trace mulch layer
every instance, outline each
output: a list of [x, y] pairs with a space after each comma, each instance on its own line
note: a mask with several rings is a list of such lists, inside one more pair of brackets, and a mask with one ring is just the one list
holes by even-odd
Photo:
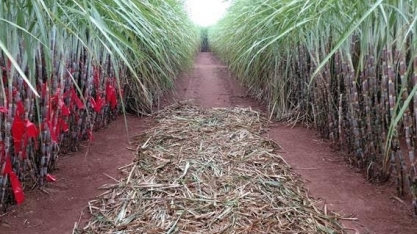
[[345, 233], [339, 216], [327, 210], [322, 201], [309, 197], [300, 177], [291, 171], [291, 167], [276, 152], [279, 148], [278, 144], [261, 136], [268, 129], [268, 120], [259, 113], [249, 108], [215, 108], [205, 109], [191, 105], [190, 102], [179, 102], [158, 112], [154, 116], [158, 123], [153, 128], [134, 138], [136, 157], [134, 162], [119, 169], [125, 178], [99, 187], [105, 192], [87, 204], [92, 218], [83, 228], [76, 224], [75, 233]]

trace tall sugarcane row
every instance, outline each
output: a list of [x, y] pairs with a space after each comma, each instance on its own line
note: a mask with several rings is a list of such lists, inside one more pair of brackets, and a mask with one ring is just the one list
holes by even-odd
[[2, 69], [2, 85], [6, 95], [0, 95], [0, 101], [3, 105], [0, 109], [0, 126], [1, 130], [0, 141], [0, 206], [6, 208], [7, 204], [22, 203], [24, 199], [23, 189], [38, 186], [42, 187], [49, 181], [55, 180], [51, 172], [57, 164], [58, 155], [75, 151], [80, 141], [85, 140], [92, 140], [94, 131], [106, 125], [117, 116], [120, 110], [120, 95], [122, 91], [116, 83], [115, 72], [108, 61], [109, 55], [101, 61], [94, 61], [85, 51], [78, 54], [74, 54], [68, 62], [54, 60], [54, 68], [50, 78], [45, 72], [45, 64], [41, 53], [36, 56], [37, 65], [36, 70], [36, 89], [40, 96], [36, 98], [34, 93], [17, 73], [13, 71], [10, 61], [2, 54], [0, 58], [0, 65]]
[[413, 88], [417, 87], [417, 56], [410, 51], [403, 53], [399, 51], [393, 50], [388, 46], [384, 46], [381, 55], [378, 59], [373, 54], [364, 56], [365, 63], [362, 69], [355, 69], [353, 65], [359, 61], [350, 61], [337, 52], [325, 68], [321, 76], [315, 83], [313, 90], [314, 95], [310, 97], [313, 104], [316, 124], [323, 136], [328, 137], [343, 150], [348, 152], [350, 163], [366, 171], [367, 179], [377, 182], [385, 182], [392, 177], [396, 182], [398, 195], [402, 197], [405, 195], [405, 188], [409, 188], [415, 206], [417, 201], [417, 184], [416, 161], [415, 157], [417, 140], [417, 96], [411, 92]]
[[209, 28], [201, 28], [200, 31], [201, 42], [200, 49], [201, 52], [210, 52], [210, 50], [208, 38], [208, 32]]
[[191, 67], [198, 42], [197, 30], [187, 18], [183, 0], [153, 1], [132, 0], [46, 1], [16, 0], [0, 2], [0, 65], [1, 69], [0, 106], [0, 204], [4, 209], [9, 204], [15, 203], [20, 204], [24, 199], [23, 191], [37, 187], [44, 189], [47, 182], [55, 180], [52, 171], [57, 165], [58, 156], [73, 151], [77, 151], [81, 140], [93, 140], [93, 132], [105, 126], [122, 111], [129, 111], [137, 114], [150, 112], [155, 101], [161, 93], [171, 87], [178, 72]]
[[321, 1], [310, 1], [307, 5], [304, 1], [238, 0], [232, 4], [228, 14], [211, 33], [210, 37], [213, 50], [228, 63], [231, 69], [256, 97], [265, 101], [276, 118], [294, 123], [305, 123], [316, 128], [346, 154], [347, 161], [363, 170], [370, 181], [381, 183], [392, 179], [396, 182], [398, 197], [411, 196], [417, 214], [417, 174], [416, 170], [417, 122], [417, 47], [416, 1], [398, 0], [357, 2], [354, 6], [350, 1], [327, 2]]
[[[323, 137], [330, 138], [339, 149], [347, 153], [347, 158], [351, 164], [365, 171], [368, 180], [378, 183], [383, 183], [392, 178], [396, 181], [398, 196], [403, 197], [407, 194], [411, 195], [417, 213], [417, 162], [415, 157], [417, 141], [417, 94], [412, 92], [417, 86], [417, 57], [413, 51], [408, 49], [406, 53], [394, 50], [385, 45], [380, 56], [369, 54], [364, 56], [364, 66], [360, 69], [354, 66], [360, 62], [352, 56], [336, 52], [315, 79], [311, 83], [311, 78], [316, 68], [316, 64], [311, 54], [316, 53], [302, 46], [294, 49], [295, 56], [289, 56], [287, 60], [279, 63], [280, 68], [292, 77], [286, 84], [290, 90], [286, 99], [289, 110], [283, 118], [291, 122], [297, 122], [312, 123], [321, 133]], [[267, 88], [262, 88], [258, 90], [267, 90]]]
[[347, 158], [351, 164], [365, 171], [368, 179], [378, 183], [385, 182], [392, 178], [396, 181], [398, 195], [402, 197], [406, 195], [405, 189], [409, 188], [415, 206], [417, 199], [416, 147], [417, 141], [417, 96], [413, 91], [417, 86], [417, 57], [411, 49], [404, 52], [395, 50], [385, 45], [379, 58], [372, 54], [365, 55], [362, 69], [355, 68], [354, 64], [359, 64], [357, 58], [337, 52], [330, 60], [309, 87], [306, 83], [310, 82], [315, 68], [313, 60], [310, 56], [312, 52], [301, 46], [296, 49], [296, 55], [292, 59], [291, 73], [294, 77], [290, 85], [293, 89], [288, 101], [294, 105], [295, 112], [288, 116], [289, 121], [306, 121], [300, 118], [300, 113], [310, 113], [314, 124], [324, 137], [330, 138], [337, 147], [347, 153]]

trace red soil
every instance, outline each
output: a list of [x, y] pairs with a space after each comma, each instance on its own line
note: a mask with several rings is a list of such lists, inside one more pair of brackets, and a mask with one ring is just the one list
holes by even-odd
[[[291, 128], [282, 123], [274, 123], [266, 136], [275, 140], [282, 148], [279, 153], [292, 165], [296, 173], [300, 174], [306, 181], [306, 187], [314, 197], [323, 199], [330, 210], [346, 215], [352, 214], [358, 218], [357, 222], [345, 222], [346, 226], [356, 229], [358, 233], [395, 233], [408, 234], [417, 233], [417, 225], [416, 218], [411, 215], [410, 201], [401, 202], [395, 197], [395, 186], [390, 184], [382, 186], [371, 185], [358, 173], [347, 165], [340, 153], [332, 151], [330, 144], [316, 135], [315, 131], [299, 127]], [[71, 233], [75, 222], [79, 220], [82, 210], [87, 206], [87, 202], [100, 193], [96, 188], [105, 183], [113, 182], [107, 175], [118, 178], [117, 168], [130, 163], [134, 157], [133, 152], [128, 150], [128, 139], [123, 118], [119, 118], [107, 128], [95, 134], [95, 139], [89, 147], [84, 147], [77, 154], [62, 156], [60, 163], [60, 169], [54, 173], [59, 181], [46, 185], [50, 195], [41, 192], [37, 189], [26, 193], [26, 200], [23, 205], [14, 207], [5, 215], [0, 215], [0, 233]], [[215, 107], [248, 106], [263, 110], [259, 103], [248, 97], [246, 92], [230, 74], [226, 66], [221, 63], [210, 53], [200, 53], [196, 59], [196, 64], [194, 70], [177, 81], [175, 89], [177, 91], [167, 95], [162, 99], [162, 106], [179, 99], [194, 99], [197, 104], [206, 107]], [[153, 124], [152, 119], [146, 118], [137, 118], [127, 117], [130, 136], [134, 136]], [[83, 215], [84, 220], [89, 215]]]

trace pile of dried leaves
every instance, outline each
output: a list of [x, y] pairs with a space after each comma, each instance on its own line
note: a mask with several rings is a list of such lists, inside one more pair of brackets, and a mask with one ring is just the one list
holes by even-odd
[[278, 145], [260, 136], [267, 121], [257, 112], [250, 109], [240, 108], [226, 109], [222, 108], [204, 109], [198, 108], [185, 103], [178, 103], [156, 114], [157, 126], [135, 138], [137, 143], [137, 157], [135, 162], [121, 169], [126, 173], [126, 178], [117, 183], [103, 186], [106, 192], [89, 203], [89, 209], [93, 217], [85, 227], [76, 231], [86, 233], [340, 233], [344, 232], [335, 215], [328, 215], [325, 209], [318, 208], [318, 201], [310, 198], [303, 187], [303, 183], [280, 156], [274, 153]]

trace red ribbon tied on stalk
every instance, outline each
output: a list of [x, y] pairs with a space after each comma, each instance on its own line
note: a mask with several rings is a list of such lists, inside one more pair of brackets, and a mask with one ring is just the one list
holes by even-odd
[[61, 118], [60, 120], [59, 118], [59, 121], [60, 129], [65, 132], [69, 131], [69, 127], [65, 120]]
[[[56, 92], [51, 101], [52, 103], [56, 103], [57, 105], [61, 111], [61, 115], [64, 116], [68, 116], [70, 115], [70, 111], [66, 105], [65, 104], [62, 97], [60, 97], [60, 93], [61, 89], [59, 87]], [[68, 95], [69, 94], [65, 93], [64, 96]]]
[[11, 172], [13, 172], [12, 167], [11, 161], [10, 160], [10, 156], [8, 155], [6, 155], [5, 167], [3, 172], [3, 176], [9, 174]]
[[14, 195], [15, 200], [18, 205], [22, 204], [24, 200], [24, 195], [22, 187], [18, 178], [16, 174], [13, 171], [9, 173], [9, 177], [12, 187]]
[[50, 174], [48, 174], [50, 173], [46, 174], [46, 181], [51, 182], [55, 182], [56, 180], [56, 178]]
[[71, 95], [72, 93], [71, 99], [74, 100], [76, 105], [78, 109], [83, 109], [85, 108], [84, 104], [77, 95], [74, 88], [71, 89]]
[[36, 140], [36, 136], [37, 137], [39, 133], [37, 128], [36, 128], [35, 124], [34, 124], [28, 120], [26, 120], [26, 134], [27, 138], [35, 138]]
[[7, 174], [11, 183], [14, 196], [15, 200], [18, 205], [22, 204], [24, 200], [24, 195], [22, 187], [19, 180], [17, 176], [14, 172], [12, 168], [12, 165], [10, 160], [10, 156], [7, 155], [6, 158], [6, 164], [3, 172], [3, 176]]
[[[27, 146], [28, 140], [31, 138], [33, 138], [35, 142], [35, 147], [37, 148], [38, 143], [37, 142], [37, 138], [39, 134], [39, 132], [36, 126], [31, 121], [27, 120], [26, 121], [26, 136], [24, 144], [24, 148], [28, 147]], [[23, 158], [26, 158], [26, 150], [23, 150], [22, 154]]]
[[[22, 140], [24, 140], [24, 147], [25, 148], [27, 144], [29, 138], [34, 138], [36, 142], [36, 139], [38, 135], [38, 130], [35, 125], [31, 121], [27, 120], [24, 121], [21, 116], [24, 115], [24, 107], [21, 101], [17, 103], [16, 111], [13, 122], [11, 131], [13, 138], [15, 153], [18, 154], [21, 150], [22, 152], [21, 145]], [[24, 149], [23, 150], [23, 157], [25, 157], [25, 149]], [[24, 139], [22, 138], [25, 134], [26, 132], [26, 135]]]
[[6, 107], [2, 106], [0, 106], [0, 113], [8, 113], [8, 109]]
[[19, 111], [16, 111], [12, 126], [11, 131], [13, 138], [15, 153], [18, 154], [21, 150], [21, 143], [23, 136], [25, 132], [25, 128], [26, 126], [24, 122], [21, 118], [19, 114], [16, 113]]
[[14, 113], [18, 116], [24, 115], [25, 113], [24, 106], [22, 102], [23, 101], [19, 101], [16, 105], [16, 113]]
[[103, 100], [100, 96], [100, 94], [97, 94], [95, 101], [91, 96], [91, 99], [90, 100], [93, 108], [97, 113], [100, 112], [104, 104]]
[[54, 125], [50, 122], [52, 121], [46, 121], [47, 126], [48, 126], [51, 138], [51, 140], [53, 143], [57, 143], [58, 141], [57, 135], [56, 133], [56, 129], [54, 129]]
[[106, 86], [106, 98], [108, 103], [110, 104], [111, 108], [111, 109], [115, 109], [117, 105], [117, 100], [116, 91], [114, 87], [108, 83]]
[[62, 105], [61, 108], [61, 112], [62, 116], [69, 116], [70, 114], [70, 110], [64, 105]]

